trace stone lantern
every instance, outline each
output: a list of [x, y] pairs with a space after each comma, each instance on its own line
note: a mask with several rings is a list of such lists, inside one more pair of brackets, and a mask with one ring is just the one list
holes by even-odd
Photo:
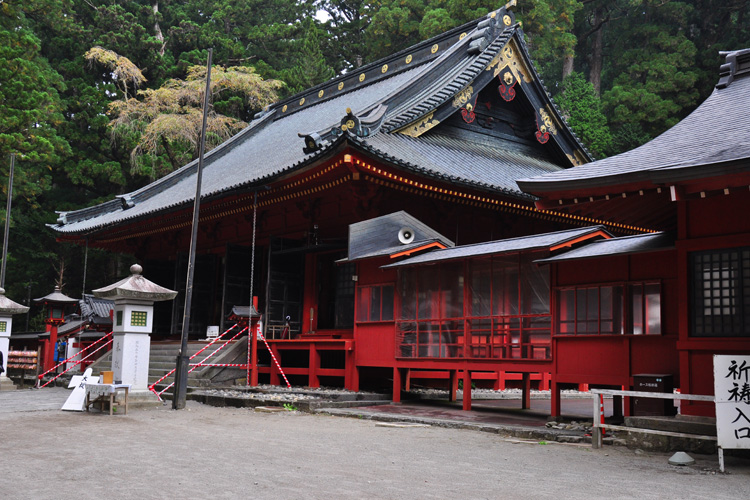
[[135, 263], [130, 269], [132, 275], [116, 283], [93, 291], [93, 294], [97, 297], [114, 301], [112, 370], [115, 383], [130, 384], [130, 398], [135, 404], [159, 400], [148, 388], [149, 357], [150, 351], [150, 336], [153, 324], [153, 303], [157, 301], [173, 300], [178, 293], [157, 285], [142, 276], [142, 267]]
[[47, 317], [45, 318], [46, 330], [49, 335], [49, 339], [45, 341], [42, 366], [44, 371], [50, 370], [54, 365], [54, 351], [56, 347], [58, 327], [65, 321], [65, 307], [73, 304], [77, 304], [79, 299], [69, 297], [62, 293], [59, 286], [56, 286], [53, 292], [44, 297], [34, 299], [35, 302], [43, 302], [47, 309]]
[[0, 349], [2, 365], [5, 370], [0, 376], [0, 390], [11, 390], [16, 388], [7, 376], [7, 371], [9, 344], [9, 338], [11, 333], [12, 323], [12, 315], [17, 314], [26, 313], [29, 309], [29, 307], [21, 305], [9, 299], [5, 295], [5, 290], [0, 287]]

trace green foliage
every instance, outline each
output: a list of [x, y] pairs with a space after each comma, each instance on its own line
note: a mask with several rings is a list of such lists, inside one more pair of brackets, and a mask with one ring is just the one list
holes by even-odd
[[9, 154], [16, 153], [26, 168], [16, 170], [14, 195], [29, 204], [29, 208], [39, 208], [39, 198], [50, 188], [52, 181], [51, 171], [71, 153], [67, 142], [57, 134], [56, 128], [64, 121], [63, 106], [58, 93], [66, 88], [61, 77], [40, 54], [40, 41], [28, 26], [24, 14], [7, 3], [1, 3], [0, 8], [0, 118], [0, 156], [3, 168], [8, 165]]
[[698, 93], [694, 85], [698, 77], [695, 66], [696, 46], [686, 35], [687, 17], [691, 7], [685, 2], [665, 2], [643, 1], [635, 14], [622, 20], [615, 42], [622, 47], [617, 58], [611, 62], [605, 80], [612, 79], [611, 88], [602, 94], [602, 99], [614, 129], [619, 130], [626, 125], [639, 127], [647, 137], [652, 138], [678, 122], [697, 103]]
[[602, 111], [602, 106], [600, 100], [595, 94], [593, 85], [585, 80], [584, 75], [578, 72], [574, 72], [563, 80], [560, 92], [555, 98], [569, 124], [582, 141], [596, 158], [603, 158], [610, 149], [612, 144], [612, 138], [607, 124], [607, 120]]
[[298, 409], [297, 407], [290, 403], [284, 403], [283, 406], [287, 411], [294, 412], [298, 411]]
[[[148, 89], [138, 92], [138, 97], [111, 103], [109, 111], [113, 119], [111, 123], [112, 136], [115, 141], [127, 141], [135, 144], [130, 153], [132, 172], [155, 179], [164, 175], [197, 158], [203, 119], [202, 103], [205, 90], [206, 68], [202, 66], [189, 67], [186, 80], [170, 79], [159, 89]], [[277, 99], [276, 90], [281, 87], [281, 82], [263, 79], [251, 68], [214, 66], [212, 72], [210, 85], [211, 101], [219, 100], [221, 109], [242, 114], [251, 114]], [[217, 146], [248, 124], [236, 117], [223, 115], [210, 109], [207, 121], [205, 146], [207, 151]]]
[[335, 74], [333, 69], [326, 61], [322, 53], [320, 39], [324, 35], [311, 18], [305, 21], [305, 36], [301, 43], [301, 49], [297, 52], [296, 65], [290, 69], [281, 72], [280, 78], [285, 81], [291, 93], [296, 93], [333, 78]]

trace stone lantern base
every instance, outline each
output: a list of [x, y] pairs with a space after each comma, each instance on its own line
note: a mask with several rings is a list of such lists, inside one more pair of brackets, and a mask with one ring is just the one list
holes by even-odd
[[4, 391], [15, 390], [17, 389], [17, 387], [12, 381], [12, 380], [7, 377], [3, 374], [4, 375], [0, 375], [0, 391]]

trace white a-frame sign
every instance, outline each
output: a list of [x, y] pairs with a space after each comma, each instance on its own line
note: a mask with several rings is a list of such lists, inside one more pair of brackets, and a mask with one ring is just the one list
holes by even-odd
[[70, 388], [74, 388], [72, 392], [61, 409], [68, 411], [83, 411], [86, 397], [86, 391], [85, 387], [87, 382], [93, 383], [98, 382], [99, 377], [92, 377], [92, 369], [88, 367], [82, 375], [73, 376], [68, 387]]

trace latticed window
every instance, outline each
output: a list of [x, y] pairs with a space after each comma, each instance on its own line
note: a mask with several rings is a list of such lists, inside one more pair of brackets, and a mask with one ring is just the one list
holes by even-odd
[[138, 327], [143, 327], [147, 326], [147, 311], [131, 311], [131, 325]]
[[557, 303], [556, 328], [557, 334], [568, 335], [605, 335], [610, 334], [658, 335], [662, 333], [661, 322], [661, 285], [657, 283], [639, 283], [616, 284], [563, 288], [557, 289]]
[[690, 253], [690, 260], [692, 286], [691, 291], [691, 335], [696, 337], [741, 336], [750, 336], [750, 246], [731, 249], [727, 249]]

